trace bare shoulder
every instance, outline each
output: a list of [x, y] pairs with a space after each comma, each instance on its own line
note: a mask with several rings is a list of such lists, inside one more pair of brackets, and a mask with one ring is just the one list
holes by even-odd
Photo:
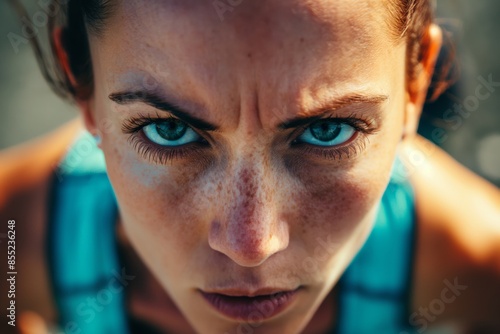
[[[69, 123], [52, 133], [34, 141], [0, 152], [0, 217], [0, 221], [4, 223], [0, 236], [5, 241], [7, 220], [15, 220], [15, 249], [16, 261], [15, 268], [17, 272], [15, 289], [16, 315], [19, 316], [23, 311], [30, 310], [35, 312], [47, 319], [53, 319], [55, 314], [53, 309], [45, 255], [45, 237], [48, 195], [51, 176], [57, 163], [62, 157], [76, 134], [81, 127], [80, 121], [76, 120]], [[6, 256], [7, 247], [1, 247], [0, 252]]]
[[54, 131], [42, 137], [0, 152], [0, 161], [2, 168], [0, 171], [0, 183], [2, 187], [0, 191], [0, 208], [4, 207], [8, 196], [16, 191], [27, 187], [48, 176], [67, 149], [78, 130], [82, 128], [81, 120], [77, 119], [66, 124]]
[[418, 137], [403, 145], [403, 159], [409, 171], [416, 198], [417, 231], [416, 258], [413, 291], [413, 320], [421, 326], [448, 320], [458, 320], [468, 324], [486, 324], [500, 330], [500, 319], [498, 315], [500, 304], [500, 190], [462, 166], [442, 150], [423, 138]]

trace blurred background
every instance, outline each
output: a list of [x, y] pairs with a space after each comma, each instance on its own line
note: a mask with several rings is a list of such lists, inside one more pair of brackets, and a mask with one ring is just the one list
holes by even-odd
[[[456, 46], [456, 55], [461, 76], [459, 82], [455, 85], [436, 102], [429, 105], [429, 116], [423, 118], [420, 129], [421, 133], [441, 146], [456, 159], [469, 168], [500, 187], [500, 84], [496, 87], [485, 87], [482, 80], [500, 82], [500, 0], [437, 0], [439, 22], [449, 29]], [[5, 0], [0, 5], [0, 93], [0, 149], [4, 149], [47, 133], [77, 115], [75, 107], [63, 101], [53, 94], [41, 75], [31, 49], [28, 44], [19, 44], [17, 52], [8, 38], [9, 33], [21, 34], [21, 26], [15, 14]], [[484, 87], [479, 91], [484, 94], [490, 93], [487, 98], [478, 98], [476, 91], [479, 85]], [[33, 3], [36, 8], [36, 1], [27, 1]]]

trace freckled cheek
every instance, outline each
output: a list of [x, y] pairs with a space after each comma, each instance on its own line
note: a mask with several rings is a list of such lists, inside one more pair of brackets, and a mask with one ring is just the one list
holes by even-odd
[[[111, 155], [107, 160], [109, 176], [115, 191], [125, 225], [133, 225], [134, 230], [140, 230], [142, 235], [155, 243], [167, 243], [185, 248], [197, 243], [201, 237], [201, 229], [196, 226], [200, 221], [199, 203], [196, 203], [198, 197], [196, 188], [193, 184], [199, 172], [188, 167], [184, 168], [176, 166], [157, 165], [140, 160], [134, 153], [124, 153], [116, 155]], [[179, 236], [189, 236], [189, 238], [179, 238]], [[181, 209], [187, 207], [191, 210]]]
[[[349, 237], [356, 228], [362, 223], [366, 222], [367, 217], [378, 201], [380, 191], [379, 186], [361, 176], [357, 177], [353, 175], [349, 176], [336, 173], [322, 177], [321, 173], [317, 173], [315, 177], [309, 177], [307, 181], [307, 190], [297, 193], [293, 200], [299, 209], [299, 217], [300, 225], [305, 237], [314, 239], [320, 236], [330, 236], [339, 241], [344, 240]], [[309, 175], [315, 175], [313, 172]]]

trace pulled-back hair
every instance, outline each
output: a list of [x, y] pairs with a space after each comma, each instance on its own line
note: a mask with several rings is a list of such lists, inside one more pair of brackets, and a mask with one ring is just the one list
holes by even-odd
[[[93, 94], [94, 89], [92, 66], [88, 37], [90, 33], [98, 36], [103, 33], [108, 18], [114, 13], [114, 0], [50, 0], [52, 12], [57, 14], [49, 16], [47, 27], [47, 35], [49, 42], [49, 51], [44, 51], [38, 38], [30, 39], [43, 75], [55, 93], [64, 98], [71, 100], [86, 100]], [[419, 65], [428, 48], [425, 35], [428, 27], [434, 20], [433, 0], [387, 0], [387, 9], [389, 13], [389, 20], [388, 24], [391, 32], [398, 41], [407, 41], [407, 82], [415, 79], [421, 69]], [[67, 73], [63, 69], [62, 65], [56, 55], [56, 51], [53, 31], [58, 27], [62, 28], [62, 44], [67, 53], [70, 69], [77, 85], [72, 85]], [[449, 84], [451, 62], [447, 61], [430, 86], [432, 90], [430, 95], [435, 99]], [[17, 0], [11, 0], [21, 16], [28, 17], [22, 5]]]

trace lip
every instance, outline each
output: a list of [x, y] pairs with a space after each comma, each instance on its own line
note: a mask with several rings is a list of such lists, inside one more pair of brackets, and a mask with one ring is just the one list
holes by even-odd
[[294, 290], [283, 290], [267, 288], [251, 292], [235, 289], [213, 292], [200, 291], [205, 300], [216, 310], [223, 315], [232, 319], [248, 322], [260, 322], [266, 319], [273, 317], [289, 308], [297, 298], [297, 295], [301, 288], [300, 287]]

